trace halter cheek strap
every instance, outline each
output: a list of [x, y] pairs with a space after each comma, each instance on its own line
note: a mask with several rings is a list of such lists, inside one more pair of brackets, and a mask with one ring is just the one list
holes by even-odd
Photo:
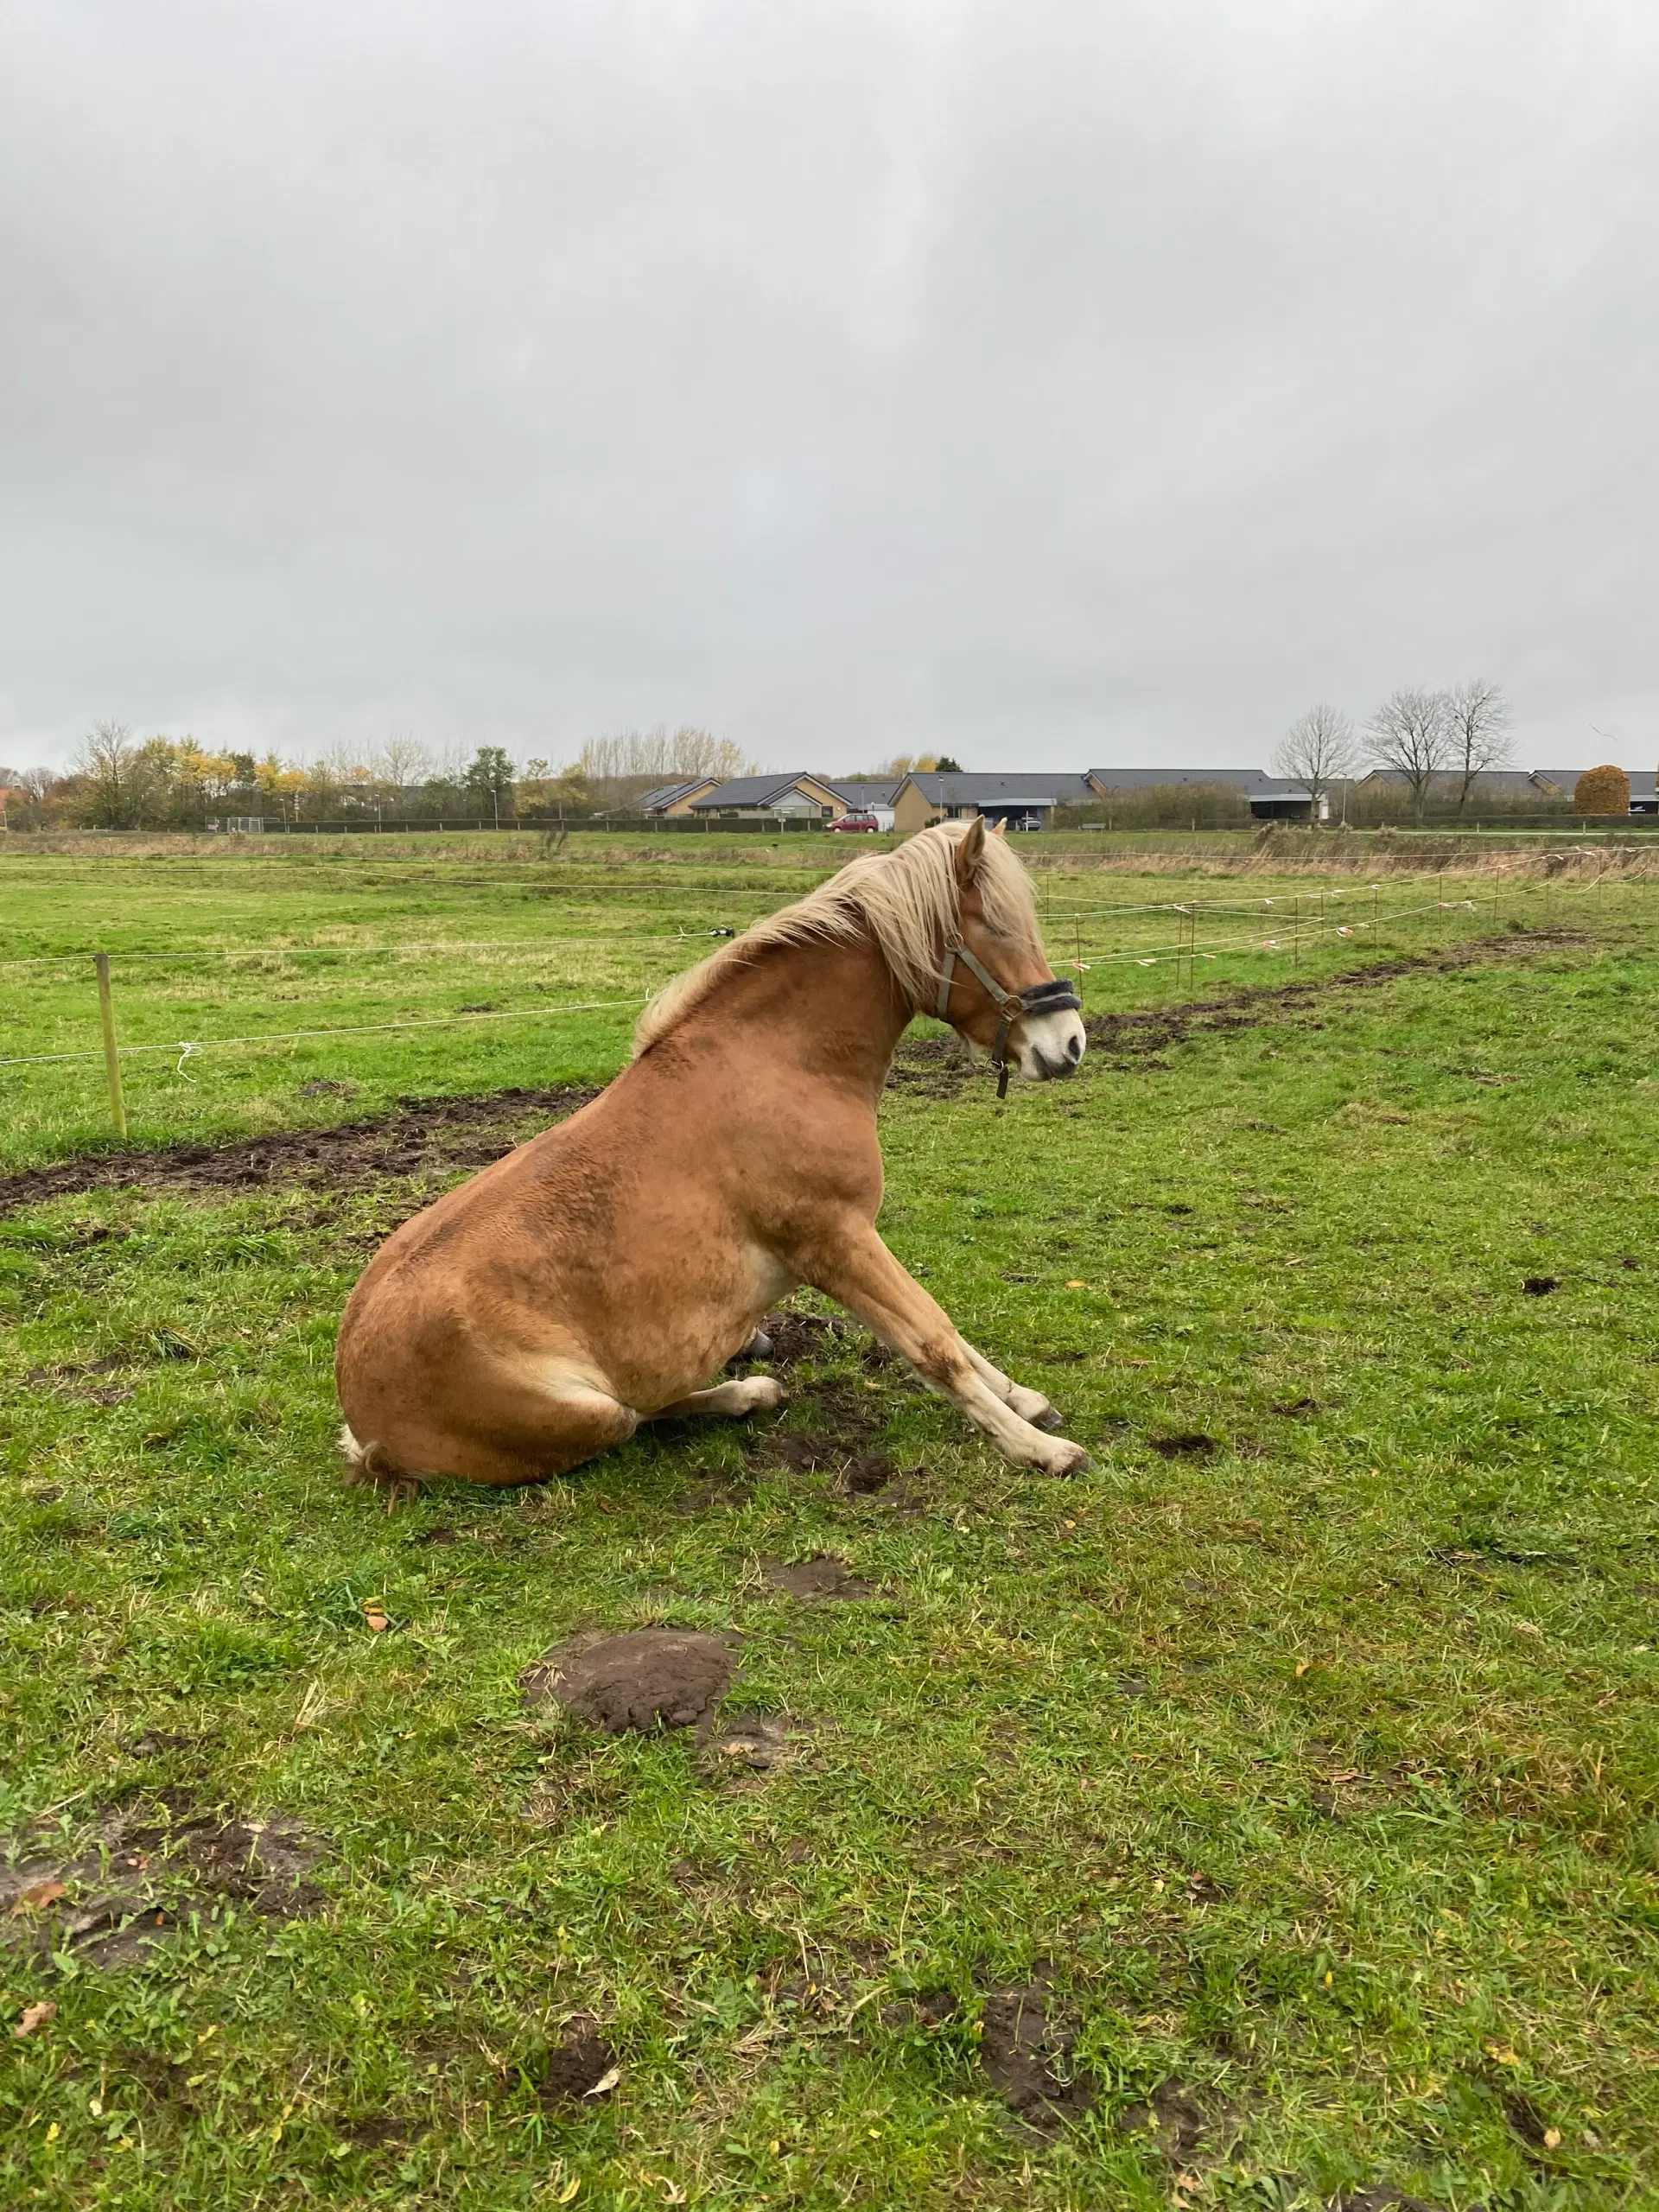
[[935, 1009], [936, 1018], [946, 1021], [955, 965], [959, 962], [982, 986], [999, 1012], [999, 1023], [990, 1057], [999, 1071], [998, 1099], [1005, 1098], [1010, 1077], [1006, 1046], [1012, 1024], [1024, 1015], [1081, 1010], [1082, 1001], [1073, 985], [1061, 977], [1038, 982], [1018, 993], [1009, 992], [996, 980], [957, 935], [944, 945], [940, 981]]

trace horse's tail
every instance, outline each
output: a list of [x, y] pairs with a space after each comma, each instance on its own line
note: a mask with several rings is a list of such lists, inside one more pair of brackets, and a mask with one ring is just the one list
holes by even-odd
[[378, 1441], [360, 1444], [348, 1425], [342, 1425], [336, 1441], [347, 1463], [346, 1479], [348, 1485], [363, 1484], [388, 1492], [390, 1503], [413, 1493], [420, 1479], [395, 1467]]

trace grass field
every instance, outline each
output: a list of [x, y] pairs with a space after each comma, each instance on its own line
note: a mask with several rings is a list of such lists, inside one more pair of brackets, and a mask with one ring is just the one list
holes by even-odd
[[[955, 2206], [1634, 2208], [1659, 2202], [1654, 1432], [1659, 1336], [1653, 1220], [1659, 891], [1431, 880], [1317, 905], [1317, 886], [1053, 872], [1045, 887], [1052, 957], [1082, 957], [1096, 1042], [1074, 1084], [1009, 1096], [925, 1044], [907, 1045], [884, 1112], [889, 1241], [993, 1358], [1054, 1396], [1096, 1469], [1065, 1484], [1017, 1475], [856, 1332], [795, 1330], [781, 1421], [655, 1432], [533, 1496], [436, 1489], [397, 1514], [342, 1484], [332, 1450], [332, 1333], [348, 1287], [388, 1226], [547, 1111], [488, 1094], [601, 1082], [623, 1052], [632, 1007], [552, 1018], [562, 1006], [637, 996], [703, 945], [814, 880], [822, 852], [604, 848], [563, 862], [491, 853], [10, 861], [0, 880], [9, 1057], [97, 1047], [86, 950], [113, 950], [123, 1041], [141, 1045], [470, 1014], [454, 1026], [130, 1059], [134, 1144], [239, 1144], [224, 1161], [86, 1160], [112, 1145], [99, 1059], [3, 1068], [3, 1173], [65, 1162], [58, 1186], [0, 1185], [3, 1686], [0, 1908], [0, 2202], [56, 2207]], [[524, 1669], [571, 1633], [665, 1623], [738, 1639], [724, 1733], [606, 1738], [524, 1696]], [[1177, 978], [1173, 904], [1206, 902]]]

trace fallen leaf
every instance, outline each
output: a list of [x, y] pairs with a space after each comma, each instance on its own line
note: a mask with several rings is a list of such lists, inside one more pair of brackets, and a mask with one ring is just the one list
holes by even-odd
[[1305, 1659], [1297, 1662], [1294, 1669], [1295, 1677], [1299, 1679], [1305, 1675], [1309, 1669], [1313, 1662]]
[[1071, 1288], [1080, 1288], [1088, 1287], [1086, 1282], [1081, 1279], [1069, 1279], [1066, 1282], [1065, 1287]]
[[48, 1880], [37, 1884], [22, 1892], [12, 1907], [14, 1916], [29, 1910], [42, 1909], [67, 1893], [67, 1885], [60, 1880]]
[[381, 1605], [373, 1601], [365, 1601], [364, 1607], [365, 1624], [371, 1631], [378, 1634], [385, 1630], [389, 1625], [389, 1618]]
[[21, 2039], [29, 2036], [38, 2027], [51, 2020], [56, 2014], [58, 2008], [55, 2003], [43, 1999], [26, 2007], [18, 2024], [13, 2030], [13, 2039]]
[[1518, 2067], [1521, 2063], [1518, 2054], [1510, 2047], [1489, 2042], [1484, 2047], [1489, 2056], [1498, 2063], [1510, 2067]]
[[582, 2185], [581, 2176], [572, 2177], [570, 2181], [554, 2200], [555, 2203], [564, 2204], [572, 2202], [578, 2193]]
[[1545, 2129], [1542, 2139], [1544, 2148], [1553, 2151], [1559, 2147], [1562, 2140], [1561, 2130], [1554, 2126]]
[[583, 2093], [586, 2097], [598, 2097], [607, 2094], [617, 2086], [622, 2077], [622, 2070], [620, 2065], [613, 2065], [587, 2090]]

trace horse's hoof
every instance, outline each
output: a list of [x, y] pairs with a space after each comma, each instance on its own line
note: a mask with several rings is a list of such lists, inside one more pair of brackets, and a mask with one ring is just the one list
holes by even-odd
[[1063, 1425], [1063, 1417], [1058, 1409], [1051, 1405], [1041, 1414], [1034, 1417], [1032, 1425], [1046, 1432], [1058, 1431]]

